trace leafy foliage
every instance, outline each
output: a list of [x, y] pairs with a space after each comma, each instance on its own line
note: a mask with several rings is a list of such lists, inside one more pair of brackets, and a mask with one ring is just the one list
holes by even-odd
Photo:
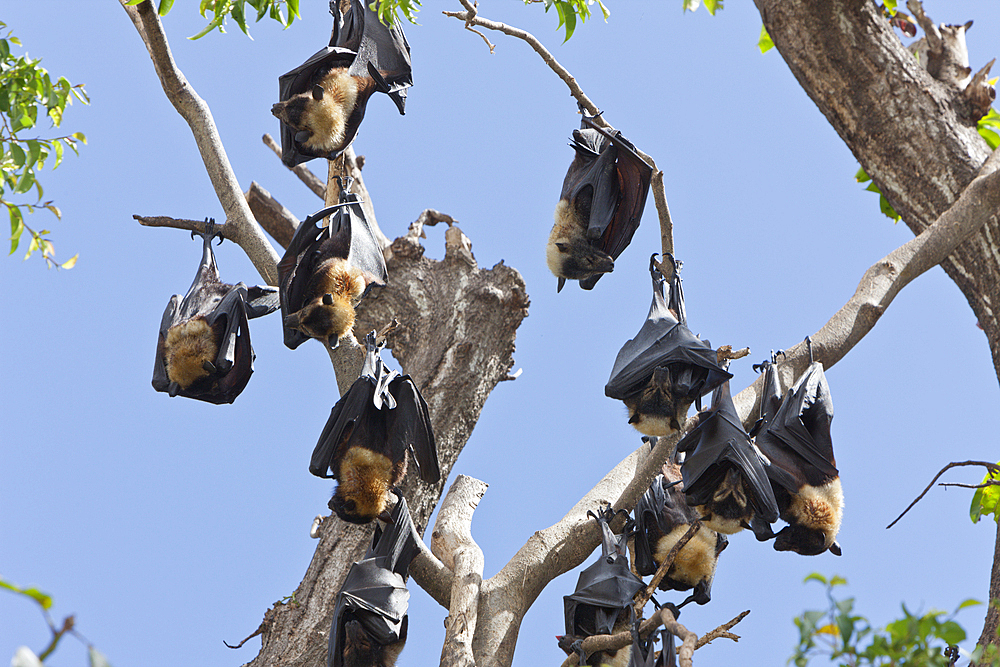
[[[299, 11], [299, 0], [200, 0], [199, 12], [203, 18], [209, 19], [209, 23], [198, 33], [189, 39], [198, 39], [217, 29], [225, 34], [225, 24], [228, 18], [232, 18], [245, 35], [251, 38], [247, 23], [247, 4], [256, 14], [255, 22], [259, 22], [265, 15], [276, 21], [286, 28], [290, 26], [295, 18], [301, 18]], [[174, 5], [174, 0], [158, 0], [157, 11], [160, 16], [166, 16]], [[125, 4], [132, 6], [140, 4], [143, 0], [130, 0]], [[212, 15], [210, 20], [208, 14]]]
[[842, 666], [859, 667], [865, 665], [884, 667], [903, 665], [914, 667], [948, 667], [954, 663], [945, 653], [955, 655], [953, 647], [967, 638], [964, 630], [953, 618], [961, 609], [982, 603], [970, 599], [961, 603], [953, 614], [947, 616], [944, 611], [931, 610], [922, 615], [914, 615], [902, 604], [903, 617], [891, 622], [882, 629], [874, 629], [866, 618], [854, 613], [854, 598], [837, 599], [833, 594], [834, 588], [847, 584], [844, 578], [837, 576], [828, 579], [817, 573], [812, 573], [804, 581], [816, 580], [826, 587], [828, 609], [807, 611], [793, 620], [800, 631], [799, 644], [790, 660], [798, 667], [805, 667], [813, 657], [825, 657], [830, 661]]
[[703, 5], [710, 14], [714, 16], [717, 10], [723, 10], [723, 0], [683, 0], [683, 11], [696, 11], [698, 7]]
[[864, 183], [868, 182], [869, 184], [865, 189], [872, 192], [878, 193], [880, 198], [879, 203], [881, 212], [895, 222], [899, 221], [901, 217], [895, 210], [881, 192], [879, 188], [872, 181], [871, 177], [867, 174], [863, 168], [859, 168], [855, 176], [856, 181], [860, 183]]
[[982, 487], [976, 490], [971, 503], [970, 513], [973, 523], [977, 523], [984, 514], [993, 514], [996, 521], [1000, 524], [1000, 514], [997, 510], [1000, 502], [1000, 473], [989, 471], [984, 478]]
[[1000, 143], [1000, 135], [997, 134], [996, 130], [1000, 129], [1000, 116], [995, 109], [991, 108], [986, 116], [979, 120], [977, 125], [979, 134], [984, 138], [991, 150], [995, 150]]
[[[45, 236], [48, 230], [36, 231], [24, 223], [24, 215], [45, 208], [59, 218], [62, 212], [50, 201], [43, 201], [44, 191], [36, 176], [50, 156], [54, 155], [53, 170], [61, 163], [66, 146], [78, 153], [78, 143], [86, 143], [86, 137], [79, 132], [53, 138], [29, 137], [25, 134], [34, 129], [39, 121], [39, 111], [48, 116], [54, 128], [60, 126], [66, 108], [74, 97], [86, 105], [90, 102], [81, 85], [73, 85], [62, 76], [54, 84], [47, 70], [39, 65], [40, 59], [12, 55], [11, 45], [21, 46], [20, 40], [7, 30], [0, 38], [0, 175], [0, 204], [7, 206], [11, 227], [11, 254], [17, 250], [22, 234], [27, 230], [32, 238], [25, 258], [39, 249], [50, 267], [72, 268], [76, 261], [76, 256], [61, 264], [54, 263], [54, 246]], [[34, 188], [37, 193], [36, 203], [18, 203], [8, 198], [26, 194]], [[0, 21], [0, 33], [7, 25]]]
[[774, 44], [767, 31], [765, 26], [762, 24], [760, 36], [758, 42], [758, 47], [761, 53], [765, 53], [774, 47]]
[[609, 18], [610, 12], [601, 0], [524, 0], [525, 4], [532, 4], [543, 3], [546, 14], [554, 6], [559, 18], [559, 23], [557, 29], [565, 27], [566, 34], [564, 42], [570, 39], [575, 30], [578, 17], [581, 24], [591, 17], [590, 5], [597, 3], [605, 20]]

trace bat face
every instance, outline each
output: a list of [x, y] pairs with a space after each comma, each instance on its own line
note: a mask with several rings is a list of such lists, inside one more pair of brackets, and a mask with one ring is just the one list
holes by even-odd
[[640, 222], [653, 170], [639, 157], [634, 148], [618, 131], [609, 132], [595, 126], [589, 116], [584, 115], [582, 128], [573, 132], [574, 157], [565, 177], [546, 251], [547, 265], [559, 280], [558, 289], [562, 288], [566, 280], [579, 280], [582, 288], [591, 290], [602, 275], [613, 270], [614, 261], [629, 244]]
[[367, 355], [362, 374], [335, 405], [314, 450], [310, 464], [310, 472], [320, 477], [337, 479], [338, 484], [329, 507], [343, 520], [355, 523], [367, 523], [384, 512], [389, 500], [389, 493], [403, 480], [407, 467], [407, 451], [412, 451], [421, 479], [433, 484], [441, 479], [433, 432], [426, 404], [411, 378], [386, 369], [380, 357], [381, 346], [376, 345], [374, 331], [366, 337]]
[[376, 11], [361, 0], [352, 0], [346, 13], [341, 14], [340, 3], [330, 3], [335, 25], [330, 44], [298, 67], [279, 77], [279, 102], [272, 106], [272, 112], [281, 122], [282, 161], [290, 167], [317, 157], [335, 159], [352, 143], [358, 132], [370, 96], [377, 91], [388, 94], [402, 115], [404, 110], [406, 90], [412, 83], [408, 43], [397, 20], [388, 27], [379, 22]]
[[653, 287], [653, 299], [648, 316], [636, 337], [626, 342], [617, 355], [605, 392], [606, 396], [624, 401], [629, 411], [629, 423], [645, 435], [666, 436], [679, 429], [692, 403], [733, 376], [718, 365], [716, 354], [709, 344], [693, 334], [675, 313], [683, 317], [685, 312], [679, 276], [675, 269], [669, 292], [671, 301], [667, 301], [667, 281], [656, 265], [654, 256], [649, 264]]
[[[373, 285], [385, 285], [387, 273], [382, 252], [358, 202], [357, 196], [348, 192], [349, 187], [341, 190], [339, 205], [325, 208], [307, 218], [297, 229], [278, 266], [284, 341], [287, 347], [294, 349], [310, 338], [314, 338], [332, 347], [336, 347], [340, 338], [351, 332], [355, 319], [355, 306]], [[326, 214], [331, 216], [327, 227], [317, 226]]]
[[193, 283], [185, 296], [175, 295], [170, 299], [161, 321], [152, 382], [153, 388], [173, 396], [180, 395], [213, 403], [232, 403], [245, 387], [253, 370], [252, 364], [254, 356], [250, 343], [248, 319], [273, 312], [277, 306], [275, 289], [270, 287], [247, 287], [242, 283], [232, 285], [221, 282], [211, 245], [213, 222], [204, 236], [203, 258]]
[[[817, 555], [828, 550], [839, 555], [840, 549], [836, 539], [842, 519], [844, 501], [841, 484], [833, 452], [830, 430], [833, 414], [832, 400], [822, 364], [813, 362], [779, 402], [771, 400], [771, 408], [762, 416], [762, 425], [755, 439], [756, 445], [771, 463], [768, 472], [776, 498], [781, 518], [789, 524], [776, 535], [774, 549], [781, 551], [793, 551], [802, 555]], [[765, 365], [765, 387], [776, 386], [776, 372], [773, 363]], [[758, 539], [767, 539], [774, 533], [760, 529]]]

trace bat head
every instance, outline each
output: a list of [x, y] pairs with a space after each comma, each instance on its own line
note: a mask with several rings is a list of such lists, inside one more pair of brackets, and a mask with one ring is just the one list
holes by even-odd
[[357, 80], [346, 73], [348, 68], [333, 68], [308, 90], [292, 96], [272, 106], [272, 114], [287, 125], [304, 134], [301, 142], [306, 148], [319, 153], [330, 153], [344, 149], [347, 142], [347, 123], [357, 104], [359, 91]]
[[218, 354], [219, 336], [207, 322], [204, 317], [196, 317], [173, 326], [167, 332], [164, 344], [164, 361], [169, 382], [176, 384], [181, 390], [186, 390], [195, 383], [206, 378], [216, 371], [214, 364]]
[[403, 640], [387, 645], [381, 644], [368, 634], [361, 622], [357, 620], [348, 620], [344, 626], [343, 659], [343, 667], [393, 667], [405, 644]]
[[546, 260], [551, 272], [560, 279], [581, 280], [613, 271], [614, 262], [610, 255], [591, 243], [585, 236], [583, 223], [572, 205], [565, 199], [561, 199], [557, 205], [555, 213], [555, 223], [551, 232], [546, 250]]
[[651, 379], [636, 393], [624, 399], [630, 415], [629, 422], [640, 432], [648, 436], [668, 436], [681, 428], [680, 421], [684, 419], [693, 401], [677, 393], [669, 366], [661, 366], [654, 369]]
[[774, 550], [779, 551], [792, 551], [801, 555], [818, 555], [828, 550], [837, 555], [841, 555], [841, 546], [824, 531], [794, 524], [785, 527], [777, 533], [774, 543]]
[[353, 329], [355, 318], [355, 312], [348, 299], [338, 294], [327, 293], [311, 301], [298, 311], [287, 315], [284, 319], [284, 325], [289, 328], [297, 330], [309, 336], [330, 344], [334, 343]]
[[707, 473], [712, 481], [706, 480], [707, 487], [714, 489], [710, 498], [700, 508], [703, 521], [708, 528], [722, 534], [733, 534], [747, 527], [755, 512], [750, 501], [752, 490], [740, 470], [732, 464], [721, 464], [714, 473]]
[[405, 475], [406, 461], [405, 455], [400, 462], [394, 463], [387, 457], [363, 446], [351, 446], [340, 461], [337, 477], [339, 483], [328, 505], [343, 521], [360, 524], [367, 523], [380, 515], [387, 507], [390, 491], [395, 483]]

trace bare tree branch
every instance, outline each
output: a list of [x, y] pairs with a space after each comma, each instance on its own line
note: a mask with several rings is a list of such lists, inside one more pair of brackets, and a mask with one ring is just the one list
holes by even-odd
[[174, 62], [160, 19], [151, 2], [147, 0], [136, 6], [125, 6], [125, 0], [120, 0], [146, 46], [166, 96], [190, 127], [212, 183], [226, 216], [226, 227], [231, 227], [226, 236], [241, 246], [268, 285], [278, 285], [277, 267], [278, 254], [267, 240], [252, 214], [230, 164], [209, 107], [196, 93]]
[[977, 461], [967, 461], [963, 462], [953, 462], [948, 464], [938, 472], [920, 495], [908, 505], [906, 509], [892, 522], [885, 528], [889, 529], [894, 525], [918, 502], [924, 497], [938, 479], [950, 468], [964, 466], [981, 466], [986, 468], [991, 472], [995, 474], [1000, 474], [1000, 465], [987, 462]]
[[476, 629], [479, 598], [484, 562], [483, 552], [471, 536], [471, 522], [473, 513], [489, 485], [481, 481], [464, 475], [459, 475], [442, 502], [435, 528], [432, 534], [432, 550], [454, 572], [449, 614], [445, 621], [446, 634], [441, 656], [441, 667], [475, 667], [472, 646], [472, 640]]
[[728, 632], [733, 627], [745, 618], [750, 612], [750, 610], [745, 610], [736, 617], [699, 638], [694, 648], [696, 650], [709, 643], [717, 638], [725, 638], [733, 640], [735, 642], [739, 640], [739, 636]]
[[253, 181], [245, 195], [247, 201], [254, 216], [269, 235], [283, 248], [287, 248], [299, 223], [298, 219], [286, 208], [271, 196], [269, 192]]
[[[322, 199], [326, 197], [326, 184], [318, 177], [304, 164], [300, 164], [289, 168], [312, 192]], [[264, 144], [270, 148], [280, 159], [281, 155], [281, 147], [273, 138], [269, 133], [265, 133], [262, 138]]]

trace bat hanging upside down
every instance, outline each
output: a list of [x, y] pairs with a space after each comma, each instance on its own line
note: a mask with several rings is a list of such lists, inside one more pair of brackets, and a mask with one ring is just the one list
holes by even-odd
[[574, 158], [565, 177], [546, 251], [547, 264], [558, 280], [557, 291], [561, 291], [567, 279], [578, 280], [583, 289], [592, 289], [601, 276], [613, 270], [614, 262], [628, 245], [640, 222], [653, 170], [638, 156], [633, 145], [617, 131], [610, 132], [595, 125], [591, 117], [584, 114], [581, 128], [573, 131]]

